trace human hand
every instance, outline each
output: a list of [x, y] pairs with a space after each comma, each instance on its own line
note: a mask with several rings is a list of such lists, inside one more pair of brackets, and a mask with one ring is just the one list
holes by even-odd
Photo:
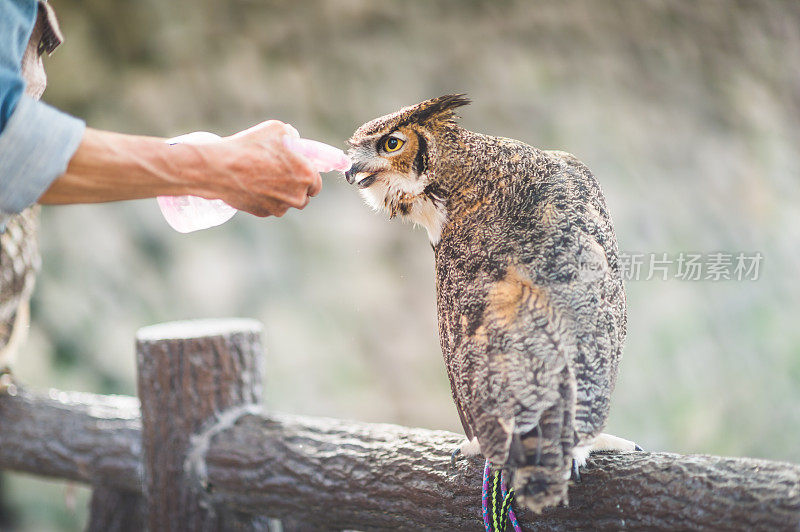
[[280, 217], [290, 208], [302, 209], [307, 205], [311, 197], [316, 196], [323, 186], [320, 175], [306, 158], [287, 148], [283, 140], [284, 136], [300, 137], [292, 126], [276, 120], [269, 120], [211, 144], [205, 144], [198, 151], [203, 160], [203, 166], [208, 171], [203, 180], [208, 191], [204, 196], [218, 198], [233, 207], [261, 217], [273, 215]]

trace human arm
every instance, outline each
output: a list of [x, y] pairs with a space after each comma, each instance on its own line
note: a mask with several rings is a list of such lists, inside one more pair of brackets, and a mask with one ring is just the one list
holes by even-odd
[[25, 88], [20, 66], [36, 17], [37, 5], [34, 0], [0, 0], [0, 220], [27, 207], [38, 200], [43, 203], [80, 203], [122, 200], [176, 194], [189, 194], [214, 199], [222, 199], [234, 207], [262, 216], [283, 214], [289, 207], [302, 208], [321, 188], [321, 179], [306, 159], [283, 147], [282, 138], [287, 132], [297, 135], [295, 129], [275, 121], [265, 122], [213, 145], [193, 146], [182, 145], [168, 146], [162, 139], [118, 134], [86, 128], [83, 122], [22, 93]]
[[293, 131], [291, 127], [273, 119], [211, 144], [166, 144], [164, 139], [120, 134], [88, 128], [65, 173], [58, 177], [38, 201], [45, 204], [90, 203], [145, 198], [160, 195], [193, 195], [211, 199], [221, 199], [233, 207], [259, 216], [282, 215], [291, 207], [302, 208], [321, 190], [321, 178], [308, 161], [285, 147], [282, 138]]

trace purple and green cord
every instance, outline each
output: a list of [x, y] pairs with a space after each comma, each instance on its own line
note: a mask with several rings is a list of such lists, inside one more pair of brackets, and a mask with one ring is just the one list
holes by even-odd
[[[521, 528], [511, 505], [513, 497], [513, 489], [509, 491], [506, 488], [506, 484], [505, 473], [497, 472], [492, 476], [490, 462], [486, 459], [483, 475], [482, 498], [482, 506], [483, 518], [486, 532], [492, 532], [492, 530], [499, 532], [505, 529], [506, 523], [506, 519], [510, 519], [513, 528], [515, 532], [521, 532]], [[501, 494], [502, 504], [499, 513], [497, 510], [497, 496], [498, 486]], [[489, 497], [490, 491], [492, 494], [492, 516], [490, 519], [489, 510]], [[491, 478], [494, 477], [494, 486], [491, 486]]]

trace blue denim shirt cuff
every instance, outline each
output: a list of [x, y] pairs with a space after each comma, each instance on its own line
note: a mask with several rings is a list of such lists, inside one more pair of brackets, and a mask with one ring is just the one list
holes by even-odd
[[23, 95], [18, 101], [14, 111], [0, 134], [0, 221], [36, 202], [56, 178], [65, 172], [68, 164], [81, 142], [86, 124], [81, 120], [64, 113], [44, 103]]

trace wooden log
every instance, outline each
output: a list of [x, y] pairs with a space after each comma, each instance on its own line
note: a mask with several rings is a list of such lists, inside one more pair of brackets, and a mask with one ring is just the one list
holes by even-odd
[[109, 396], [52, 390], [44, 394], [30, 392], [18, 387], [14, 395], [0, 395], [0, 468], [83, 482], [94, 485], [107, 485], [141, 494], [141, 425], [139, 401], [134, 397]]
[[[263, 412], [251, 407], [223, 414], [222, 422], [198, 436], [189, 465], [192, 477], [208, 491], [209, 503], [229, 511], [292, 519], [291, 530], [350, 528], [365, 530], [382, 528], [480, 530], [480, 460], [460, 460], [454, 472], [449, 467], [449, 453], [462, 437], [454, 433]], [[800, 530], [800, 465], [756, 459], [661, 453], [595, 454], [582, 472], [582, 482], [569, 487], [570, 507], [547, 510], [539, 517], [520, 512], [524, 529], [536, 526], [543, 530], [683, 530]], [[15, 396], [0, 396], [0, 468], [109, 486], [141, 492], [139, 456], [141, 432], [135, 399], [55, 392], [36, 394], [22, 390]]]
[[261, 395], [261, 324], [253, 320], [204, 320], [168, 323], [141, 329], [137, 334], [138, 390], [141, 399], [144, 476], [144, 491], [147, 503], [147, 522], [150, 530], [217, 530], [234, 527], [238, 530], [253, 529], [246, 521], [223, 515], [202, 501], [202, 492], [188, 482], [183, 470], [192, 437], [203, 427], [214, 422], [218, 414], [229, 408], [259, 402]]
[[[47, 396], [34, 395], [14, 386], [11, 390], [12, 395], [0, 400], [0, 447], [3, 457], [3, 467], [40, 473], [94, 484], [91, 516], [87, 529], [91, 531], [137, 531], [142, 529], [141, 513], [143, 505], [140, 480], [141, 430], [138, 400], [130, 397], [106, 396], [51, 390]], [[114, 488], [101, 483], [114, 479]]]
[[[460, 460], [455, 471], [449, 467], [450, 453], [463, 438], [452, 433], [346, 421], [262, 413], [250, 407], [227, 413], [218, 425], [198, 439], [200, 451], [193, 454], [192, 470], [200, 483], [210, 488], [212, 502], [246, 512], [261, 513], [267, 509], [273, 517], [298, 519], [309, 530], [329, 529], [482, 530], [480, 503], [482, 459]], [[582, 530], [737, 530], [800, 530], [800, 465], [751, 459], [662, 453], [634, 452], [593, 455], [582, 474], [582, 482], [569, 487], [570, 506], [545, 510], [540, 516], [521, 510], [517, 511], [525, 529], [561, 531]]]

